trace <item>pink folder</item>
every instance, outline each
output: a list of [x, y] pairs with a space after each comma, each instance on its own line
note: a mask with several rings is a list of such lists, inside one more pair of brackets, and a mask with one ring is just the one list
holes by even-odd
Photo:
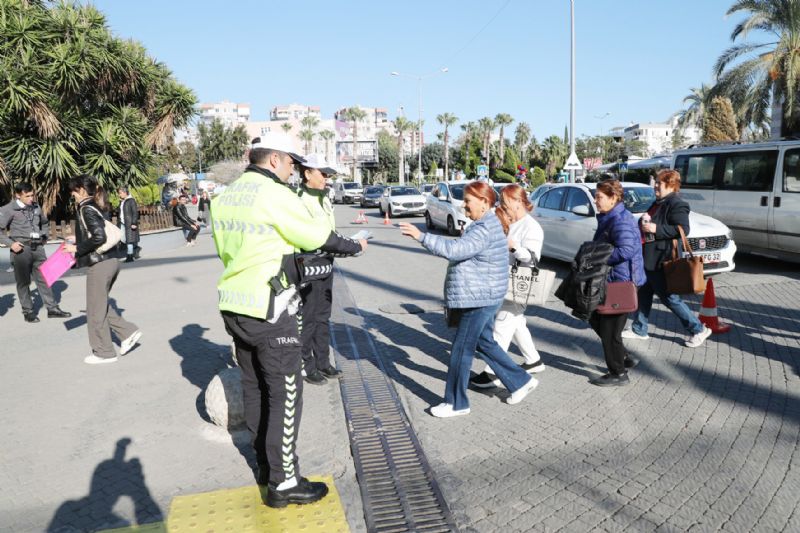
[[39, 268], [48, 287], [50, 287], [72, 267], [76, 262], [73, 254], [64, 251], [65, 244], [63, 242], [60, 247], [43, 263], [41, 264]]

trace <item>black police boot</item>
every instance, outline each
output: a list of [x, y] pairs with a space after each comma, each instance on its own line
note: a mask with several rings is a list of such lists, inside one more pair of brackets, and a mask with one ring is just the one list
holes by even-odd
[[300, 478], [299, 483], [294, 487], [283, 490], [278, 490], [272, 485], [268, 485], [266, 504], [268, 507], [277, 508], [281, 508], [285, 507], [289, 504], [307, 504], [316, 502], [325, 497], [328, 492], [328, 488], [326, 484], [322, 482], [312, 482], [305, 478]]
[[36, 313], [34, 312], [30, 312], [28, 313], [24, 313], [24, 318], [26, 322], [32, 323], [36, 323], [40, 321]]
[[127, 263], [135, 262], [134, 261], [134, 256], [130, 254], [128, 254], [124, 262]]
[[327, 380], [323, 374], [320, 371], [316, 370], [307, 374], [304, 378], [305, 381], [312, 384], [319, 385], [323, 384], [327, 382]]
[[323, 368], [318, 371], [326, 377], [333, 379], [342, 377], [343, 373], [341, 370], [339, 370], [332, 366], [328, 366], [327, 368]]
[[67, 318], [71, 317], [71, 313], [62, 310], [58, 307], [48, 310], [47, 314], [48, 318]]

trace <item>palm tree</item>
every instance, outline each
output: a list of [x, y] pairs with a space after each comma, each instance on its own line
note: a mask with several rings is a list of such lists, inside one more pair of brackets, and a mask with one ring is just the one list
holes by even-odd
[[64, 182], [78, 173], [92, 173], [106, 189], [125, 184], [134, 186], [145, 183], [158, 153], [168, 149], [175, 128], [184, 127], [194, 114], [195, 97], [191, 90], [177, 82], [167, 68], [150, 57], [140, 44], [116, 38], [110, 33], [102, 13], [90, 5], [34, 1], [4, 2], [0, 10], [0, 119], [0, 180], [10, 186], [10, 175], [30, 181], [40, 195], [43, 208], [48, 211], [58, 204], [61, 216], [66, 215]]
[[331, 140], [335, 137], [335, 132], [331, 130], [323, 130], [319, 132], [319, 136], [325, 141], [325, 156], [327, 160], [329, 156], [329, 144]]
[[351, 179], [355, 182], [355, 171], [357, 163], [358, 130], [358, 121], [363, 120], [366, 116], [366, 112], [357, 106], [346, 109], [345, 114], [344, 113], [346, 120], [352, 122], [353, 132], [353, 147], [352, 156]]
[[285, 133], [289, 133], [293, 127], [291, 123], [287, 122], [286, 122], [282, 124], [281, 127]]
[[401, 185], [405, 185], [405, 153], [404, 149], [405, 147], [404, 138], [406, 134], [414, 128], [414, 124], [402, 116], [398, 116], [393, 123], [397, 133], [397, 137], [399, 160], [399, 168], [398, 166], [399, 176], [398, 180]]
[[566, 161], [568, 150], [568, 146], [561, 138], [556, 135], [552, 135], [543, 141], [542, 149], [542, 153], [545, 163], [548, 176], [554, 175], [556, 170], [562, 167]]
[[505, 160], [504, 157], [505, 152], [504, 149], [504, 127], [509, 125], [513, 123], [513, 118], [509, 114], [505, 113], [498, 113], [495, 118], [495, 125], [500, 128], [499, 133], [499, 157], [500, 165], [502, 165]]
[[310, 153], [310, 144], [313, 140], [315, 134], [312, 130], [308, 129], [304, 129], [299, 132], [298, 138], [305, 142], [305, 153], [308, 154]]
[[691, 93], [683, 99], [683, 103], [689, 103], [688, 107], [676, 113], [678, 129], [683, 129], [689, 126], [699, 126], [702, 120], [706, 108], [710, 102], [712, 88], [704, 83], [698, 88], [691, 88]]
[[492, 132], [496, 126], [492, 118], [488, 117], [485, 117], [478, 120], [478, 131], [480, 132], [483, 144], [483, 156], [486, 161], [486, 165], [489, 166], [491, 157], [490, 150], [490, 141]]
[[[747, 18], [736, 26], [731, 34], [731, 40], [735, 41], [740, 37], [745, 38], [750, 31], [755, 30], [775, 35], [778, 40], [759, 44], [745, 42], [731, 47], [723, 52], [717, 60], [714, 67], [717, 82], [714, 88], [715, 95], [727, 96], [738, 111], [739, 127], [753, 124], [757, 129], [766, 124], [770, 115], [770, 101], [779, 102], [783, 110], [782, 135], [789, 135], [800, 130], [800, 108], [797, 104], [800, 72], [800, 8], [795, 0], [736, 0], [725, 15], [747, 11]], [[733, 65], [734, 61], [752, 53], [757, 54]]]
[[464, 151], [463, 158], [465, 165], [468, 160], [469, 156], [470, 145], [472, 140], [472, 135], [476, 130], [476, 126], [474, 122], [469, 122], [461, 125], [461, 129], [465, 132], [464, 137], [463, 151]]
[[458, 121], [458, 118], [452, 113], [447, 112], [442, 114], [437, 115], [437, 121], [444, 126], [444, 134], [443, 139], [445, 151], [445, 163], [444, 174], [446, 180], [449, 176], [449, 142], [448, 129]]
[[523, 161], [526, 159], [527, 145], [531, 137], [531, 130], [529, 125], [525, 122], [519, 122], [515, 130], [515, 137], [514, 144]]

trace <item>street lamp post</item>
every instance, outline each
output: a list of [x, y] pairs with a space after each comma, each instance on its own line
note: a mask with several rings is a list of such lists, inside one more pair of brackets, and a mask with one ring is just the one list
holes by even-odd
[[418, 83], [418, 122], [417, 133], [419, 141], [418, 144], [418, 181], [421, 186], [423, 176], [422, 169], [422, 129], [422, 80], [441, 74], [446, 73], [450, 70], [446, 67], [444, 67], [439, 70], [425, 75], [416, 75], [406, 74], [395, 71], [390, 72], [392, 76], [403, 76], [416, 79]]
[[600, 122], [600, 135], [598, 136], [602, 137], [604, 132], [603, 124], [603, 120], [612, 114], [610, 113], [612, 112], [605, 112], [604, 114], [600, 115], [595, 115], [594, 118], [599, 120]]

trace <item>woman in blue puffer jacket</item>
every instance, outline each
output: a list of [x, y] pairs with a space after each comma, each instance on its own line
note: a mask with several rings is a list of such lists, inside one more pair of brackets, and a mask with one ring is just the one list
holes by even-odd
[[445, 387], [444, 402], [431, 408], [431, 415], [438, 417], [449, 417], [469, 414], [470, 410], [466, 394], [472, 361], [477, 348], [505, 387], [512, 393], [506, 403], [517, 404], [539, 383], [510, 359], [507, 353], [498, 345], [493, 336], [494, 320], [508, 288], [508, 261], [507, 240], [500, 222], [491, 209], [496, 200], [496, 193], [487, 183], [473, 182], [464, 188], [464, 212], [472, 221], [461, 238], [454, 240], [422, 232], [410, 224], [400, 224], [403, 234], [414, 238], [432, 253], [449, 260], [445, 283], [445, 303], [450, 312], [460, 317], [452, 347]]
[[[608, 282], [631, 281], [638, 287], [646, 282], [640, 234], [636, 219], [625, 207], [622, 201], [624, 193], [622, 186], [618, 180], [608, 180], [597, 184], [595, 196], [598, 225], [593, 241], [613, 244], [614, 250], [607, 262], [611, 268], [608, 277]], [[601, 340], [609, 373], [591, 381], [597, 386], [621, 386], [629, 383], [627, 369], [635, 367], [637, 361], [628, 355], [622, 341], [621, 334], [626, 322], [627, 314], [601, 315], [594, 311], [588, 321]]]

